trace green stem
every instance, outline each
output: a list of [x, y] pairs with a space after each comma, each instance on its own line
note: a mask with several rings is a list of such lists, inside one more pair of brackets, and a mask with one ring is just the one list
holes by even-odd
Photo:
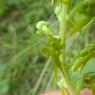
[[66, 22], [67, 12], [68, 12], [67, 9], [68, 6], [66, 5], [62, 5], [61, 9], [62, 7], [61, 12], [59, 16], [60, 28], [60, 35], [61, 43], [63, 47], [63, 50], [61, 54], [60, 55], [60, 61], [62, 70], [61, 68], [61, 70], [63, 74], [63, 75], [68, 87], [68, 89], [71, 95], [78, 95], [74, 87], [69, 74], [66, 62], [66, 51], [65, 53], [66, 45], [66, 39], [67, 25], [67, 20]]
[[42, 71], [36, 84], [34, 88], [29, 91], [27, 95], [36, 95], [38, 89], [42, 80], [44, 75], [45, 75], [45, 73], [51, 61], [50, 57], [47, 61], [45, 66]]

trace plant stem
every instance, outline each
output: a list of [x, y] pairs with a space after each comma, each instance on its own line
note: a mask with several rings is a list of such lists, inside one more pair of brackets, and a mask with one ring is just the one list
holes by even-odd
[[59, 16], [61, 17], [59, 17], [60, 27], [60, 35], [61, 43], [63, 47], [62, 53], [60, 55], [60, 61], [62, 70], [61, 68], [61, 70], [63, 74], [65, 80], [67, 84], [68, 89], [71, 95], [78, 95], [74, 87], [72, 82], [67, 68], [66, 59], [66, 51], [65, 53], [66, 45], [66, 38], [67, 26], [67, 22], [66, 19], [68, 10], [67, 12], [67, 10], [68, 6], [64, 4], [65, 5], [62, 5], [61, 9], [62, 7], [61, 12]]
[[51, 61], [50, 57], [47, 61], [45, 66], [42, 71], [36, 84], [33, 90], [32, 88], [28, 93], [27, 95], [36, 95], [38, 89], [40, 85], [42, 79], [49, 65]]

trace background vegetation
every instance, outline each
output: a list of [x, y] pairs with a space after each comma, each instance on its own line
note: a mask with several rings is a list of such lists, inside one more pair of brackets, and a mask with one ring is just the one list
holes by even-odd
[[[53, 71], [52, 69], [53, 67], [50, 60], [46, 58], [46, 55], [43, 55], [41, 48], [44, 47], [44, 41], [46, 41], [46, 38], [39, 36], [36, 33], [35, 24], [40, 20], [47, 20], [49, 19], [52, 26], [54, 24], [53, 29], [54, 27], [57, 32], [57, 28], [56, 30], [55, 26], [58, 26], [56, 20], [56, 18], [53, 12], [53, 8], [51, 6], [49, 1], [47, 0], [0, 0], [0, 95], [36, 95], [41, 92], [46, 91], [50, 89], [54, 89], [56, 87], [53, 81]], [[74, 40], [68, 38], [68, 41], [72, 41], [72, 43], [69, 43], [68, 52], [72, 50], [72, 54], [71, 52], [67, 60], [69, 61], [74, 57], [77, 55], [77, 51], [80, 51], [81, 48], [85, 47], [88, 43], [93, 42], [95, 42], [93, 39], [95, 34], [93, 29], [85, 35], [85, 33], [81, 33], [80, 39], [79, 37], [77, 40], [77, 36], [79, 36], [79, 34], [75, 36]]]

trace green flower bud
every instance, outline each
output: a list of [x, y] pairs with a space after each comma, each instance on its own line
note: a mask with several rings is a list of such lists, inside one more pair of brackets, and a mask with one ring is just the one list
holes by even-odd
[[38, 29], [38, 33], [42, 34], [51, 35], [52, 35], [51, 30], [49, 27], [49, 23], [44, 21], [41, 21], [37, 23], [36, 28]]
[[43, 29], [43, 28], [48, 26], [49, 23], [44, 21], [39, 21], [36, 26], [37, 29]]

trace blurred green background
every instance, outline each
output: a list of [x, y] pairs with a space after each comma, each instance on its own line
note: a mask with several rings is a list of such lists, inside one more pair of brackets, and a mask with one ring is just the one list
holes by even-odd
[[50, 87], [47, 81], [50, 81], [50, 83], [52, 79], [51, 74], [51, 67], [49, 67], [50, 62], [45, 56], [40, 53], [40, 49], [43, 45], [41, 42], [42, 38], [39, 37], [36, 33], [36, 28], [35, 30], [36, 24], [39, 20], [46, 20], [51, 17], [50, 16], [52, 11], [52, 8], [49, 1], [47, 0], [0, 0], [0, 95], [36, 95], [40, 92], [44, 91], [50, 88]]
[[[51, 7], [49, 0], [0, 0], [0, 95], [36, 95], [41, 92], [48, 91], [46, 90], [54, 89], [56, 88], [53, 77], [53, 67], [50, 59], [49, 59], [42, 53], [41, 48], [44, 47], [43, 40], [45, 41], [45, 38], [40, 36], [36, 34], [36, 23], [40, 20], [49, 20], [53, 22], [51, 24], [55, 23], [52, 14], [54, 15], [53, 11], [53, 7]], [[69, 50], [68, 52], [72, 51], [68, 57], [68, 61], [78, 54], [77, 53], [76, 50], [79, 50], [89, 43], [92, 42], [93, 37], [94, 39], [93, 31], [89, 33], [89, 31], [85, 36], [84, 33], [82, 33], [80, 38], [75, 37], [73, 41], [72, 39], [72, 44], [69, 44]], [[68, 41], [71, 40], [70, 38]], [[77, 42], [76, 40], [77, 38]]]

